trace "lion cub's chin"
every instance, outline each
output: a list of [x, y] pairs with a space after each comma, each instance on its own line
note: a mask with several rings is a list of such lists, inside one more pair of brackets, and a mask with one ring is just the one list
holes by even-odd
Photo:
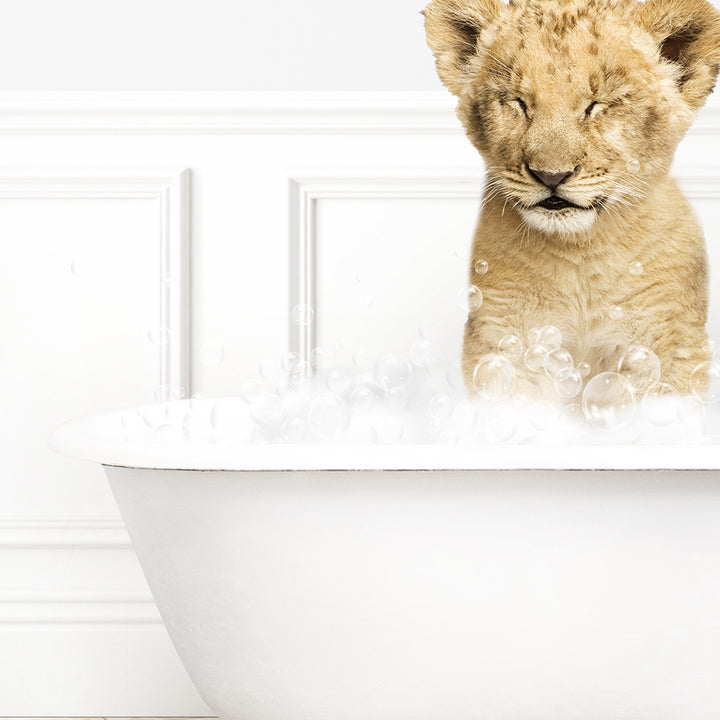
[[560, 210], [550, 210], [536, 206], [529, 208], [521, 208], [520, 213], [525, 222], [532, 228], [548, 234], [570, 235], [587, 232], [598, 218], [596, 209], [567, 208]]

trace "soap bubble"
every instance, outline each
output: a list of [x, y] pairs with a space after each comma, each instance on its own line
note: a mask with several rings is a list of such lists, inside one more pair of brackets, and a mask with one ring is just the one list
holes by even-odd
[[408, 396], [406, 390], [403, 388], [394, 388], [387, 391], [385, 395], [385, 404], [390, 411], [398, 412], [406, 406], [408, 401]]
[[82, 277], [85, 271], [85, 265], [83, 260], [79, 259], [76, 259], [71, 262], [70, 266], [70, 270], [72, 274], [76, 277]]
[[475, 285], [471, 285], [465, 290], [461, 292], [460, 299], [460, 306], [462, 310], [472, 312], [480, 308], [483, 301], [483, 295], [481, 290]]
[[557, 414], [555, 407], [547, 401], [542, 400], [532, 401], [527, 411], [531, 426], [541, 432], [546, 431], [553, 423]]
[[403, 388], [409, 384], [412, 372], [411, 366], [405, 358], [397, 354], [388, 354], [379, 359], [375, 364], [374, 371], [375, 380], [378, 385], [386, 391], [395, 388]]
[[449, 395], [444, 393], [440, 393], [433, 396], [428, 405], [428, 409], [431, 417], [436, 420], [444, 422], [448, 420], [452, 412], [453, 406], [453, 402]]
[[572, 437], [578, 437], [587, 432], [589, 428], [589, 424], [581, 405], [577, 404], [568, 404], [562, 408], [558, 416], [561, 428], [566, 434]]
[[165, 424], [157, 427], [153, 432], [152, 437], [153, 441], [163, 443], [173, 443], [179, 441], [178, 432], [179, 428], [170, 424]]
[[332, 394], [324, 394], [315, 398], [311, 404], [308, 417], [310, 427], [315, 435], [322, 440], [333, 441], [338, 439], [349, 425], [351, 415], [349, 406], [340, 396]]
[[428, 441], [435, 442], [440, 442], [442, 434], [444, 431], [444, 424], [441, 422], [436, 420], [430, 419], [425, 428], [425, 432]]
[[164, 346], [169, 343], [170, 335], [169, 330], [164, 327], [158, 327], [156, 328], [151, 328], [148, 332], [148, 338], [151, 343], [156, 346]]
[[712, 355], [715, 350], [716, 345], [714, 340], [708, 338], [702, 343], [702, 348], [703, 352], [707, 355]]
[[528, 345], [538, 344], [540, 336], [540, 328], [531, 328], [528, 332]]
[[436, 319], [428, 319], [419, 325], [417, 330], [419, 338], [431, 342], [435, 342], [438, 338], [442, 336], [445, 328], [443, 323]]
[[524, 357], [525, 366], [533, 372], [542, 372], [545, 368], [548, 357], [548, 352], [544, 347], [538, 344], [533, 344], [526, 351]]
[[720, 402], [720, 364], [710, 361], [706, 361], [696, 366], [692, 372], [690, 378], [690, 389], [694, 395], [709, 405]]
[[641, 394], [650, 389], [658, 382], [661, 372], [660, 362], [656, 354], [648, 348], [638, 345], [630, 347], [622, 356], [619, 362], [617, 372], [628, 380], [635, 393]]
[[548, 353], [546, 363], [544, 368], [546, 373], [551, 379], [555, 379], [560, 375], [568, 375], [574, 368], [574, 361], [572, 355], [566, 350], [561, 347]]
[[346, 431], [343, 437], [343, 443], [358, 445], [369, 445], [377, 443], [378, 439], [376, 429], [368, 417], [353, 417], [350, 422]]
[[359, 350], [354, 352], [352, 358], [353, 366], [361, 371], [370, 369], [372, 365], [372, 357], [363, 350]]
[[427, 340], [420, 339], [413, 344], [410, 353], [410, 359], [412, 363], [419, 367], [425, 367], [432, 360], [433, 352], [432, 343]]
[[683, 395], [678, 398], [678, 415], [683, 425], [690, 428], [699, 429], [702, 425], [706, 409], [705, 405], [701, 398], [695, 395]]
[[523, 346], [522, 340], [517, 336], [513, 334], [508, 334], [501, 338], [498, 345], [499, 354], [508, 361], [514, 363], [522, 356]]
[[488, 272], [489, 266], [487, 262], [488, 261], [480, 260], [474, 264], [475, 273], [481, 276], [485, 275]]
[[638, 261], [630, 262], [629, 268], [629, 272], [633, 275], [638, 276], [642, 274], [644, 269], [642, 263]]
[[448, 368], [445, 374], [445, 378], [450, 388], [459, 394], [464, 396], [466, 393], [466, 387], [462, 370], [459, 364], [454, 364]]
[[286, 353], [281, 356], [280, 361], [280, 368], [287, 373], [292, 373], [296, 366], [302, 362], [299, 353], [292, 351]]
[[475, 423], [477, 415], [477, 408], [475, 403], [468, 401], [460, 401], [453, 409], [451, 415], [451, 421], [457, 428], [466, 429], [471, 428]]
[[544, 348], [547, 352], [555, 350], [561, 346], [562, 342], [562, 335], [560, 331], [557, 327], [550, 325], [541, 328], [538, 337], [537, 344]]
[[354, 410], [355, 409], [365, 411], [370, 410], [376, 403], [377, 399], [375, 394], [371, 388], [366, 386], [362, 386], [354, 389], [350, 396], [350, 402]]
[[291, 312], [291, 319], [294, 324], [305, 327], [310, 325], [313, 322], [315, 314], [314, 310], [309, 304], [299, 304], [294, 306]]
[[301, 443], [305, 435], [306, 423], [301, 417], [290, 417], [283, 422], [281, 435], [284, 441], [288, 443]]
[[635, 159], [629, 159], [626, 165], [627, 171], [633, 173], [637, 173], [640, 168], [640, 164], [639, 160]]
[[517, 413], [511, 408], [504, 406], [499, 406], [493, 408], [487, 415], [484, 427], [479, 428], [482, 434], [481, 437], [491, 444], [496, 444], [505, 443], [511, 440], [518, 430], [519, 424], [519, 419]]
[[385, 391], [376, 384], [373, 370], [367, 370], [356, 374], [352, 382], [353, 388], [357, 388], [366, 387], [371, 389], [379, 399]]
[[555, 387], [558, 393], [564, 398], [568, 399], [576, 397], [582, 389], [583, 385], [583, 379], [579, 371], [571, 368], [570, 370], [562, 371], [555, 376]]
[[200, 391], [199, 391], [192, 394], [189, 403], [190, 410], [194, 410], [202, 408], [206, 405], [206, 401], [210, 398], [210, 394]]
[[479, 396], [489, 400], [498, 400], [509, 395], [514, 385], [516, 377], [515, 369], [509, 361], [498, 355], [490, 354], [485, 356], [476, 364], [473, 374], [473, 385]]
[[582, 405], [587, 418], [593, 426], [601, 430], [617, 430], [628, 424], [632, 418], [635, 410], [633, 389], [629, 381], [620, 374], [612, 372], [603, 372], [592, 378], [587, 384], [582, 396]]
[[256, 379], [248, 379], [241, 384], [240, 389], [240, 396], [247, 404], [252, 404], [264, 396], [264, 391], [261, 383]]
[[282, 407], [283, 415], [286, 419], [292, 417], [299, 417], [304, 419], [307, 415], [311, 397], [309, 393], [292, 389], [288, 392], [282, 393], [279, 397]]
[[652, 390], [647, 393], [643, 399], [642, 404], [643, 413], [650, 423], [657, 426], [664, 426], [672, 424], [678, 417], [678, 396], [674, 388], [666, 383], [659, 383]]
[[610, 308], [608, 312], [609, 317], [614, 320], [618, 320], [622, 318], [624, 314], [623, 308], [619, 305], [615, 305]]
[[155, 387], [153, 391], [153, 398], [156, 403], [160, 403], [165, 401], [170, 398], [170, 386], [166, 384], [162, 384]]
[[439, 357], [435, 357], [426, 365], [425, 370], [431, 379], [438, 379], [444, 377], [447, 372], [447, 368], [445, 360]]
[[332, 393], [338, 395], [344, 393], [349, 389], [351, 381], [345, 373], [338, 369], [333, 369], [327, 373], [325, 383], [328, 390]]
[[177, 413], [180, 406], [172, 401], [175, 400], [181, 400], [185, 397], [186, 391], [182, 385], [160, 385], [157, 390], [164, 389], [164, 396], [158, 398], [158, 402], [167, 401], [165, 405], [165, 412], [172, 421], [171, 413]]
[[578, 364], [577, 369], [580, 373], [581, 377], [586, 378], [590, 375], [591, 371], [591, 366], [586, 362], [582, 362]]
[[165, 411], [163, 401], [158, 401], [156, 404], [143, 406], [137, 409], [137, 413], [148, 428], [153, 429], [159, 425], [164, 423], [168, 420]]
[[216, 342], [209, 342], [202, 345], [200, 351], [200, 360], [201, 364], [207, 367], [217, 367], [223, 362], [225, 354], [224, 348]]
[[310, 364], [302, 360], [298, 359], [288, 370], [288, 383], [292, 386], [296, 386], [309, 379], [312, 375], [312, 369]]
[[[223, 441], [235, 440], [239, 441], [246, 440], [250, 433], [250, 422], [247, 410], [247, 405], [239, 398], [227, 397], [216, 400], [211, 407], [209, 420], [212, 429], [216, 434], [216, 439]], [[270, 402], [258, 412], [258, 417], [269, 425], [271, 414], [279, 424], [280, 418], [279, 402], [272, 406]]]
[[400, 419], [391, 415], [379, 417], [374, 424], [378, 443], [383, 444], [397, 444], [402, 438], [404, 430], [403, 425]]
[[187, 440], [193, 442], [208, 441], [209, 435], [208, 420], [197, 412], [190, 411], [186, 413], [182, 420], [182, 433]]
[[259, 374], [265, 379], [272, 382], [278, 382], [283, 380], [284, 370], [280, 361], [273, 359], [265, 359], [259, 363]]
[[331, 353], [324, 348], [320, 347], [312, 348], [310, 359], [312, 367], [318, 369], [324, 369], [330, 366], [331, 362]]
[[181, 423], [182, 419], [187, 411], [188, 403], [177, 402], [176, 400], [182, 400], [183, 398], [174, 396], [170, 397], [170, 401], [164, 404], [165, 413], [167, 418], [172, 424], [177, 426]]
[[[250, 411], [250, 418], [260, 427], [270, 431], [279, 430], [282, 423], [282, 408], [279, 400], [276, 396], [273, 395], [262, 398], [251, 406]], [[213, 409], [211, 416], [211, 421], [216, 428], [213, 418], [219, 412], [223, 405], [219, 402]]]

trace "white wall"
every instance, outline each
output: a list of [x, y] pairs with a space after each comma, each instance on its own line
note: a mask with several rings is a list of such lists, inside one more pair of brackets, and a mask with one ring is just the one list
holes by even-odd
[[0, 48], [0, 91], [69, 90], [112, 91], [165, 90], [431, 90], [439, 88], [430, 52], [425, 45], [421, 11], [429, 0], [366, 0], [354, 4], [347, 0], [263, 1], [214, 0], [175, 2], [168, 0], [126, 0], [120, 4], [101, 0], [25, 0], [14, 4], [5, 17]]
[[102, 0], [26, 0], [13, 6], [5, 18], [0, 53], [0, 66], [7, 69], [0, 79], [0, 90], [424, 90], [438, 88], [430, 53], [425, 46], [421, 12], [426, 0], [365, 0], [361, 3], [333, 0], [306, 0], [302, 2], [277, 2], [218, 0], [174, 2], [170, 0], [127, 0], [119, 4]]

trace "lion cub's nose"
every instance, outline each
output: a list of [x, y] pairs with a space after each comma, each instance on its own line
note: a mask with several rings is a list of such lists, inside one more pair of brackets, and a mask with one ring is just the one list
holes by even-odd
[[554, 190], [559, 185], [575, 173], [575, 169], [568, 172], [547, 172], [533, 169], [528, 166], [529, 172], [539, 181], [550, 189]]

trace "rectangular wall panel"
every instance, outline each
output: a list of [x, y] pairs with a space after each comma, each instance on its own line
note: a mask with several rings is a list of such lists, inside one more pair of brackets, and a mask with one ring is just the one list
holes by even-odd
[[[175, 702], [176, 713], [207, 712], [175, 655], [119, 517], [100, 467], [57, 455], [48, 448], [48, 436], [59, 423], [79, 415], [125, 405], [144, 403], [189, 392], [187, 285], [187, 172], [166, 169], [32, 168], [0, 169], [0, 229], [5, 257], [0, 288], [4, 340], [0, 345], [0, 371], [6, 380], [0, 426], [0, 597], [0, 715], [104, 714], [113, 707], [125, 714], [167, 711]], [[150, 685], [140, 663], [144, 655], [158, 664], [157, 686]], [[126, 683], [133, 678], [148, 685], [140, 696], [128, 693]]]

